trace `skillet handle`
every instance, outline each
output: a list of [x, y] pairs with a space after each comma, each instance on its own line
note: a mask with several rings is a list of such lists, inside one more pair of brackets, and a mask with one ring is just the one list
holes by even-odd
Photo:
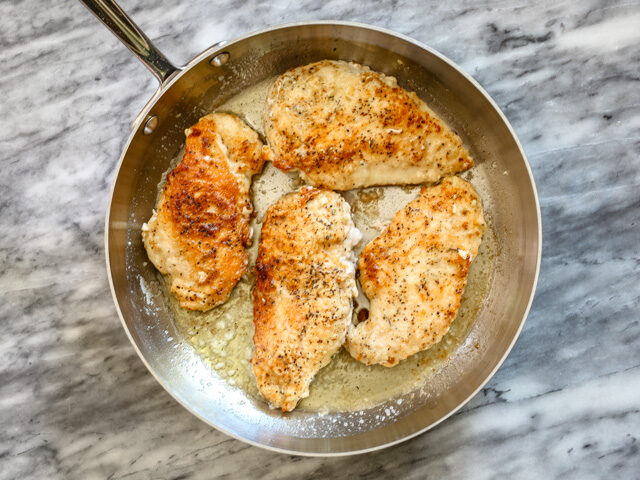
[[171, 75], [179, 69], [172, 64], [153, 44], [148, 38], [114, 0], [80, 0], [125, 46], [131, 50], [148, 69], [154, 74], [162, 85]]

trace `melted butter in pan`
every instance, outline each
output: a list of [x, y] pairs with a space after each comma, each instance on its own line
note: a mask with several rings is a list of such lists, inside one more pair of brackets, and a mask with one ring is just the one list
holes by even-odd
[[[365, 408], [418, 388], [464, 343], [489, 291], [497, 248], [496, 237], [491, 227], [490, 215], [484, 211], [488, 226], [477, 257], [471, 267], [466, 288], [458, 314], [448, 333], [440, 343], [411, 357], [392, 368], [362, 365], [343, 350], [336, 354], [331, 363], [319, 372], [310, 388], [310, 395], [299, 404], [298, 409], [317, 411], [347, 411]], [[254, 235], [250, 255], [250, 273], [240, 281], [226, 303], [208, 312], [193, 312], [182, 309], [169, 292], [169, 286], [165, 283], [165, 289], [176, 325], [186, 340], [197, 350], [216, 373], [254, 398], [260, 398], [250, 365], [253, 331], [251, 288], [253, 284], [252, 267], [255, 261], [261, 224], [267, 208], [284, 194], [298, 189], [303, 184], [296, 174], [283, 173], [268, 163], [262, 174], [253, 177], [252, 198], [255, 214], [252, 224]], [[361, 189], [342, 193], [352, 208], [354, 221], [365, 237], [356, 249], [357, 253], [385, 227], [396, 212], [417, 196], [420, 187], [401, 187], [392, 186]], [[263, 135], [262, 113], [268, 89], [274, 79], [269, 79], [245, 90], [216, 109], [237, 114]], [[360, 294], [354, 314], [354, 322], [359, 311], [369, 306], [366, 297]]]

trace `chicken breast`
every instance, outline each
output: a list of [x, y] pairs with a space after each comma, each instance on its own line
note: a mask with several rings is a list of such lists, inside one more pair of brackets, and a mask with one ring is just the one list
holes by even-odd
[[481, 202], [472, 185], [456, 176], [446, 178], [437, 186], [423, 188], [418, 197], [394, 215], [390, 225], [376, 238], [365, 247], [359, 259], [359, 280], [364, 293], [370, 300], [369, 317], [349, 331], [346, 348], [354, 358], [366, 364], [380, 364], [391, 368], [402, 360], [439, 342], [447, 332], [458, 311], [471, 263], [477, 254], [485, 228]]
[[362, 238], [351, 218], [349, 204], [336, 192], [303, 187], [300, 191], [283, 197], [268, 209], [262, 228], [256, 267], [256, 281], [253, 294], [254, 308], [254, 340], [255, 348], [251, 362], [259, 390], [272, 407], [292, 411], [300, 399], [308, 396], [310, 383], [317, 372], [326, 365], [343, 344], [351, 321], [353, 299], [357, 296], [355, 277], [355, 258], [352, 249]]
[[398, 86], [395, 78], [375, 72], [362, 65], [340, 61], [323, 60], [315, 63], [291, 69], [277, 79], [269, 91], [264, 117], [265, 133], [275, 156], [274, 165], [283, 170], [298, 169], [308, 183], [320, 187], [343, 190], [374, 185], [413, 184], [438, 181], [442, 177], [460, 172], [473, 166], [473, 160], [459, 136], [448, 127], [417, 95]]
[[226, 301], [235, 285], [246, 270], [248, 259], [245, 249], [252, 242], [249, 222], [252, 209], [249, 194], [252, 174], [260, 172], [268, 152], [256, 133], [238, 117], [229, 114], [215, 113], [204, 117], [186, 131], [187, 138], [183, 160], [168, 175], [152, 217], [142, 228], [142, 237], [149, 259], [161, 273], [170, 277], [172, 291], [182, 307], [191, 310], [208, 310]]

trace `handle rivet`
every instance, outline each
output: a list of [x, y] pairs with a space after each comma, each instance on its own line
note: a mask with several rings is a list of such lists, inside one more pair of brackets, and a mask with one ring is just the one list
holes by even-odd
[[214, 66], [219, 67], [225, 64], [226, 64], [230, 57], [230, 54], [227, 52], [222, 52], [214, 57], [210, 60], [210, 64]]
[[158, 123], [158, 117], [154, 115], [148, 117], [145, 123], [143, 130], [143, 134], [148, 135], [152, 134], [155, 128], [157, 127]]

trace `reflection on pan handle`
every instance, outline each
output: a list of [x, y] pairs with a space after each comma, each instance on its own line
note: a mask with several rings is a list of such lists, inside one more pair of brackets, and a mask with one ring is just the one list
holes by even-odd
[[152, 43], [148, 38], [114, 0], [80, 0], [99, 20], [135, 54], [156, 77], [162, 85], [171, 75], [179, 69], [172, 64]]

